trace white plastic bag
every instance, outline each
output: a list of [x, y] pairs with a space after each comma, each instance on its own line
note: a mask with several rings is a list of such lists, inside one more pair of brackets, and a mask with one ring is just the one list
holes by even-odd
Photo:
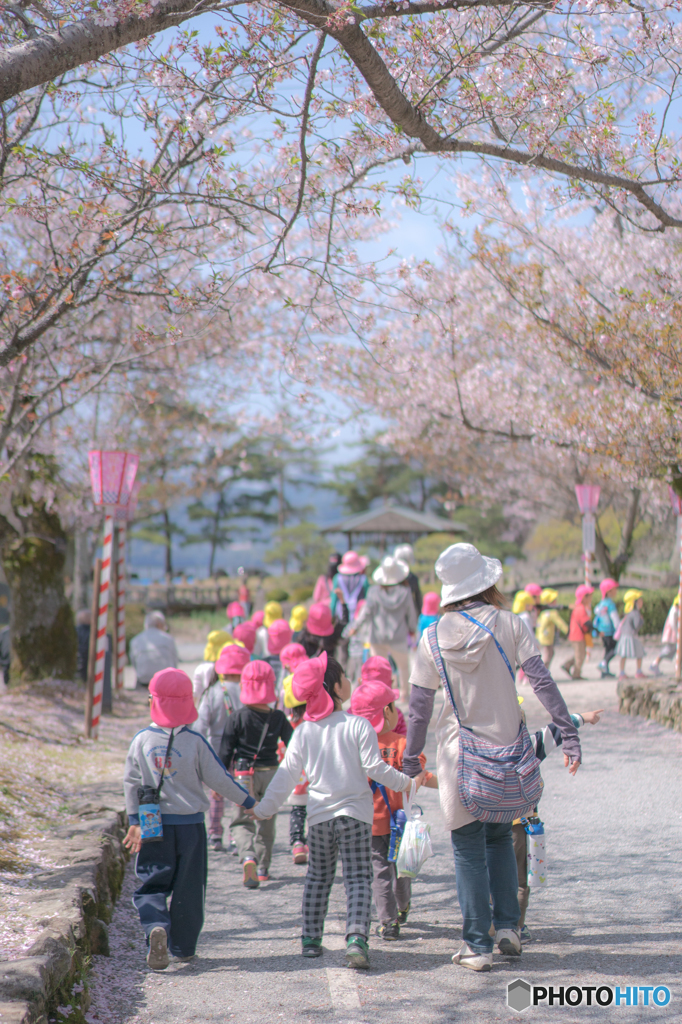
[[405, 810], [407, 819], [396, 862], [397, 877], [404, 877], [415, 878], [418, 874], [426, 860], [433, 855], [430, 834], [430, 826], [421, 821], [421, 808], [417, 817], [413, 810], [414, 785], [410, 790], [410, 797], [405, 799]]

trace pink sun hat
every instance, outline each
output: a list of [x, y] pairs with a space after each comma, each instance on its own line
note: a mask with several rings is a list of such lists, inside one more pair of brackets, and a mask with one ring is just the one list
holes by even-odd
[[165, 728], [178, 728], [196, 721], [198, 713], [194, 703], [192, 682], [187, 673], [180, 669], [168, 668], [154, 674], [149, 684], [149, 692], [152, 697], [150, 716], [154, 723]]
[[575, 593], [576, 603], [581, 602], [585, 596], [590, 595], [594, 592], [594, 588], [587, 584], [582, 584], [577, 587]]
[[533, 597], [537, 599], [541, 596], [542, 588], [539, 584], [531, 582], [524, 587], [525, 591]]
[[287, 643], [279, 653], [281, 663], [286, 667], [293, 671], [299, 664], [307, 659], [307, 655], [303, 646], [298, 643]]
[[268, 704], [276, 702], [274, 671], [267, 662], [256, 660], [248, 663], [242, 673], [240, 683], [240, 698], [243, 704]]
[[600, 582], [599, 587], [601, 594], [604, 599], [607, 593], [614, 589], [618, 589], [619, 585], [618, 582], [611, 578], [605, 578]]
[[384, 708], [396, 700], [396, 695], [394, 689], [376, 678], [362, 681], [352, 694], [350, 707], [351, 713], [362, 717], [368, 720], [377, 733], [383, 732], [384, 724]]
[[250, 622], [257, 628], [263, 625], [265, 611], [261, 610], [253, 613]]
[[334, 628], [330, 606], [321, 602], [311, 605], [306, 624], [307, 631], [311, 634], [317, 636], [330, 636], [334, 632]]
[[256, 627], [253, 622], [242, 622], [232, 629], [232, 634], [234, 639], [240, 641], [249, 652], [253, 654], [256, 638]]
[[268, 628], [268, 653], [274, 655], [280, 654], [283, 648], [291, 642], [292, 634], [291, 628], [286, 620], [282, 619], [277, 619]]
[[245, 610], [242, 604], [238, 601], [233, 601], [228, 604], [226, 611], [226, 615], [228, 618], [243, 617], [245, 616]]
[[298, 664], [294, 670], [292, 684], [292, 693], [296, 699], [306, 704], [306, 710], [303, 717], [306, 721], [316, 722], [328, 717], [334, 710], [334, 702], [324, 687], [324, 677], [327, 666], [327, 655], [325, 651], [320, 656]]
[[342, 557], [341, 562], [338, 567], [337, 572], [344, 575], [353, 575], [362, 574], [365, 570], [367, 564], [355, 551], [351, 550], [345, 553]]
[[220, 675], [240, 675], [245, 667], [250, 661], [250, 653], [246, 648], [236, 644], [229, 644], [222, 649], [215, 665], [215, 671]]
[[427, 615], [438, 615], [440, 608], [440, 595], [436, 592], [427, 592], [423, 594], [422, 610], [422, 614]]
[[392, 699], [397, 699], [400, 695], [399, 690], [392, 689], [392, 671], [390, 663], [387, 658], [380, 656], [372, 656], [363, 663], [361, 670], [361, 683], [376, 681], [380, 682], [385, 686], [390, 688], [394, 696]]

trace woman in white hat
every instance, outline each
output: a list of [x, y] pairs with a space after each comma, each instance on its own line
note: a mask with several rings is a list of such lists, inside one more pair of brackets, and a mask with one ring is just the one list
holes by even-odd
[[[499, 560], [482, 556], [472, 544], [460, 543], [448, 547], [436, 561], [436, 574], [443, 583], [437, 639], [462, 725], [496, 746], [512, 745], [518, 737], [521, 718], [512, 668], [521, 665], [534, 691], [561, 732], [566, 762], [572, 775], [578, 770], [581, 754], [578, 736], [561, 693], [544, 665], [535, 640], [518, 617], [503, 608], [504, 600], [496, 585], [503, 573]], [[520, 956], [518, 881], [511, 822], [498, 824], [477, 820], [462, 806], [458, 785], [459, 725], [449, 699], [445, 699], [436, 725], [438, 778], [442, 811], [451, 834], [455, 860], [457, 891], [462, 914], [464, 943], [452, 962], [479, 971], [491, 970], [494, 945], [504, 955]], [[412, 674], [408, 731], [403, 770], [414, 777], [420, 770], [419, 756], [425, 744], [435, 696], [441, 682], [426, 632], [420, 641]], [[489, 934], [491, 922], [495, 925], [495, 940]]]
[[369, 623], [369, 638], [372, 654], [385, 657], [392, 656], [398, 669], [402, 701], [408, 702], [409, 696], [409, 676], [408, 635], [416, 633], [417, 617], [411, 590], [405, 584], [409, 574], [409, 565], [395, 557], [387, 556], [373, 574], [374, 585], [369, 588], [364, 606], [355, 620], [349, 632], [350, 637], [365, 623]]

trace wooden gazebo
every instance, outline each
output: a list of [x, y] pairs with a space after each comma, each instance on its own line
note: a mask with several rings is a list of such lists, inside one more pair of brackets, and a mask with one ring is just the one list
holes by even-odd
[[382, 550], [386, 548], [387, 538], [391, 538], [392, 543], [411, 542], [422, 536], [432, 533], [444, 533], [463, 534], [469, 532], [466, 524], [454, 521], [426, 512], [421, 512], [401, 506], [387, 505], [348, 517], [323, 529], [323, 533], [342, 533], [346, 535], [349, 551], [353, 545], [353, 538], [361, 537], [365, 543], [377, 543]]

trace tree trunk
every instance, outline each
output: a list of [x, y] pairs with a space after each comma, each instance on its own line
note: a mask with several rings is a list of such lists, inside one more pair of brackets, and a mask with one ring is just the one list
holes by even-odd
[[21, 521], [26, 530], [21, 534], [13, 528], [2, 530], [0, 557], [11, 591], [11, 632], [12, 654], [10, 682], [22, 682], [48, 678], [73, 679], [76, 671], [76, 638], [73, 613], [64, 591], [64, 569], [67, 544], [66, 535], [56, 514], [45, 509], [44, 505], [34, 505], [31, 514]]
[[625, 569], [630, 558], [633, 534], [638, 520], [638, 511], [641, 492], [639, 488], [632, 488], [629, 495], [627, 511], [621, 534], [620, 542], [615, 557], [612, 557], [603, 539], [598, 520], [596, 524], [596, 554], [601, 567], [604, 574], [618, 581]]
[[164, 510], [162, 514], [163, 517], [164, 531], [166, 539], [165, 556], [165, 574], [168, 582], [172, 582], [173, 574], [172, 549], [172, 524], [167, 510]]
[[75, 613], [81, 610], [89, 608], [89, 590], [92, 571], [92, 552], [88, 530], [76, 530], [75, 539], [74, 574], [73, 584], [72, 607]]

